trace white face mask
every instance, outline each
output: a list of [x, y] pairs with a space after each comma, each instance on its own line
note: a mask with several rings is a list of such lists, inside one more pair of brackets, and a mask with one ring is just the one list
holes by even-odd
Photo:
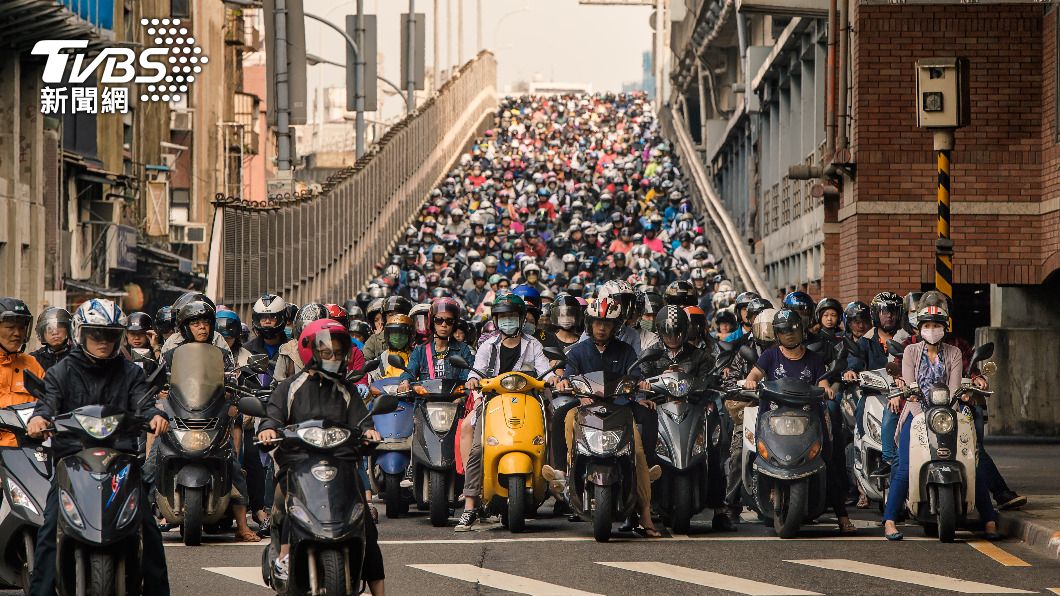
[[331, 373], [337, 373], [340, 369], [342, 362], [337, 360], [325, 360], [321, 362], [321, 367], [323, 371]]
[[557, 317], [557, 324], [559, 328], [566, 329], [570, 329], [574, 327], [575, 323], [576, 317], [572, 315], [561, 315]]
[[513, 336], [520, 331], [521, 327], [520, 320], [516, 317], [499, 317], [497, 321], [497, 327], [505, 336]]
[[933, 328], [929, 329], [925, 329], [921, 331], [921, 337], [928, 343], [932, 345], [937, 345], [943, 338], [945, 331], [941, 328]]

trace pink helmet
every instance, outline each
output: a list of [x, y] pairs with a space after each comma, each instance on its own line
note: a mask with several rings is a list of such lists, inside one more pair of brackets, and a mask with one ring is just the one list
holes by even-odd
[[343, 325], [332, 319], [320, 319], [306, 324], [298, 338], [298, 352], [303, 364], [307, 368], [319, 369], [319, 364], [322, 359], [319, 356], [319, 350], [323, 349], [332, 350], [332, 340], [339, 340], [346, 354], [344, 359], [348, 366], [352, 351], [352, 341], [348, 331]]

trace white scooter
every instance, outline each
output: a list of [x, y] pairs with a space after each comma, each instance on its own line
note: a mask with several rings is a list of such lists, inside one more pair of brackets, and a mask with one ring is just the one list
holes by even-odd
[[889, 483], [889, 477], [874, 476], [873, 472], [878, 469], [882, 461], [882, 422], [889, 395], [896, 388], [893, 378], [883, 369], [859, 372], [859, 383], [864, 403], [862, 410], [860, 424], [862, 432], [855, 431], [853, 443], [856, 453], [853, 468], [854, 476], [865, 495], [882, 509]]

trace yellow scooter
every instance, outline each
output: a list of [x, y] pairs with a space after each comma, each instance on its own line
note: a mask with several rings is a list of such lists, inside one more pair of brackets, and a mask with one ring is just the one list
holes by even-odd
[[[490, 378], [479, 371], [474, 371], [481, 376], [480, 389], [483, 394], [493, 394], [486, 403], [478, 427], [482, 432], [483, 486], [483, 501], [491, 511], [500, 511], [502, 520], [512, 533], [525, 530], [525, 520], [528, 514], [535, 511], [550, 496], [541, 469], [546, 460], [546, 428], [544, 408], [536, 395], [546, 387], [543, 381], [521, 372], [509, 372]], [[450, 360], [455, 366], [471, 369], [459, 356], [451, 356]]]

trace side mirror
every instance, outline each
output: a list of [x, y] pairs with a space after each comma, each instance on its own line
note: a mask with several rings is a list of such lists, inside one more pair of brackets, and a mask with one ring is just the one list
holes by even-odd
[[897, 357], [901, 357], [904, 353], [904, 347], [899, 343], [892, 339], [887, 341], [887, 352], [892, 356]]
[[405, 364], [401, 357], [394, 354], [390, 354], [387, 359], [387, 363], [392, 367], [404, 371], [408, 370]]
[[742, 359], [747, 362], [752, 364], [758, 361], [758, 355], [753, 347], [748, 344], [745, 344], [739, 347], [739, 354]]
[[237, 409], [242, 413], [250, 416], [262, 418], [267, 417], [266, 407], [262, 401], [255, 397], [251, 396], [246, 396], [239, 399], [237, 403]]
[[461, 369], [471, 369], [471, 365], [460, 355], [455, 354], [448, 357], [449, 362], [455, 367]]
[[23, 383], [26, 390], [29, 393], [39, 400], [44, 399], [45, 393], [45, 385], [43, 380], [32, 372], [28, 370], [23, 370]]
[[364, 366], [361, 370], [362, 373], [366, 373], [371, 372], [375, 370], [380, 366], [381, 362], [379, 359], [372, 359], [365, 362]]
[[131, 348], [132, 361], [136, 363], [149, 362], [154, 362], [153, 352], [147, 348]]
[[548, 347], [543, 350], [544, 355], [550, 360], [554, 361], [558, 361], [564, 363], [567, 361], [567, 358], [564, 351], [560, 349], [552, 347]]
[[627, 372], [628, 373], [637, 368], [640, 364], [658, 359], [663, 356], [664, 352], [658, 348], [650, 348], [642, 352], [640, 357], [632, 364]]
[[263, 354], [252, 354], [249, 358], [246, 366], [252, 371], [259, 374], [268, 372], [269, 366], [269, 359], [267, 355]]
[[991, 357], [994, 351], [994, 346], [993, 342], [989, 342], [976, 347], [969, 362], [968, 372], [974, 369], [978, 363]]

